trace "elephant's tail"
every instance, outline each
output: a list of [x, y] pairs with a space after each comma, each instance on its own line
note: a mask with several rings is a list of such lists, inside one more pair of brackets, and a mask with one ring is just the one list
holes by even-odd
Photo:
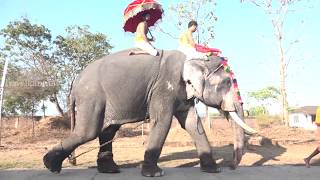
[[74, 131], [75, 123], [75, 98], [73, 94], [71, 92], [70, 97], [70, 125], [71, 127], [70, 128], [72, 133]]
[[[69, 103], [70, 112], [69, 110], [70, 114], [70, 126], [71, 134], [74, 130], [75, 126], [75, 120], [76, 122], [75, 115], [75, 97], [72, 92], [72, 88], [70, 91], [69, 99], [70, 105]], [[68, 157], [69, 162], [70, 164], [75, 166], [77, 164], [76, 160], [75, 151], [73, 151]], [[71, 88], [73, 87], [71, 84]], [[72, 83], [73, 85], [73, 82]]]

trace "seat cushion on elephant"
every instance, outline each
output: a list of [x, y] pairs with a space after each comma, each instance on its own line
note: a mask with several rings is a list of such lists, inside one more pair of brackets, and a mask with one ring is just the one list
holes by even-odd
[[[148, 55], [150, 56], [151, 54], [145, 50], [138, 48], [133, 48], [129, 51], [128, 55], [130, 56], [137, 55]], [[158, 55], [157, 53], [157, 57], [161, 57], [161, 54], [163, 50], [161, 50], [157, 49]]]

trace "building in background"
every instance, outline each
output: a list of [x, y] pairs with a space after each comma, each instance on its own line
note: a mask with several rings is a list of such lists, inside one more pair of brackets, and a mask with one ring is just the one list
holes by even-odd
[[318, 107], [316, 106], [304, 106], [293, 110], [289, 115], [289, 126], [291, 127], [308, 129], [309, 130], [315, 130], [317, 126], [316, 125], [315, 123], [316, 113]]

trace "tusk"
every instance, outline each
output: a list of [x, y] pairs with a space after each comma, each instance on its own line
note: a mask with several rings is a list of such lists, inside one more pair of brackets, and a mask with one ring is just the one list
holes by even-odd
[[230, 115], [235, 122], [241, 127], [249, 134], [252, 135], [252, 134], [256, 134], [257, 132], [257, 131], [250, 127], [246, 124], [243, 121], [235, 112], [229, 112]]

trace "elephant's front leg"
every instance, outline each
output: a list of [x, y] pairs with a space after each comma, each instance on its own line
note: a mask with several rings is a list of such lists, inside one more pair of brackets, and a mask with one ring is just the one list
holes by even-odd
[[233, 130], [235, 134], [234, 135], [233, 141], [234, 141], [233, 161], [230, 167], [231, 167], [231, 169], [235, 170], [238, 166], [239, 165], [241, 160], [244, 153], [244, 132], [242, 128], [238, 126], [235, 122], [232, 122]]
[[[231, 169], [236, 169], [240, 163], [241, 160], [244, 153], [245, 145], [245, 139], [244, 130], [238, 125], [233, 121], [232, 122], [234, 134], [234, 147], [233, 158], [233, 162], [231, 166]], [[242, 105], [238, 104], [235, 104], [236, 106], [238, 116], [242, 119], [244, 119], [244, 115]]]
[[200, 160], [200, 167], [202, 171], [210, 173], [217, 173], [221, 171], [221, 170], [216, 163], [212, 156], [212, 153], [211, 148], [204, 130], [200, 119], [196, 113], [195, 107], [191, 107], [188, 112], [179, 112], [175, 113], [175, 116], [178, 120], [181, 125], [181, 127], [187, 131], [190, 135], [195, 143]]
[[169, 100], [163, 99], [154, 100], [150, 105], [150, 112], [151, 124], [152, 124], [150, 132], [147, 146], [144, 157], [144, 161], [142, 166], [142, 170], [141, 172], [143, 176], [151, 177], [164, 176], [164, 171], [158, 167], [157, 162], [159, 158], [161, 151], [171, 125], [173, 113], [172, 115], [172, 104]]

